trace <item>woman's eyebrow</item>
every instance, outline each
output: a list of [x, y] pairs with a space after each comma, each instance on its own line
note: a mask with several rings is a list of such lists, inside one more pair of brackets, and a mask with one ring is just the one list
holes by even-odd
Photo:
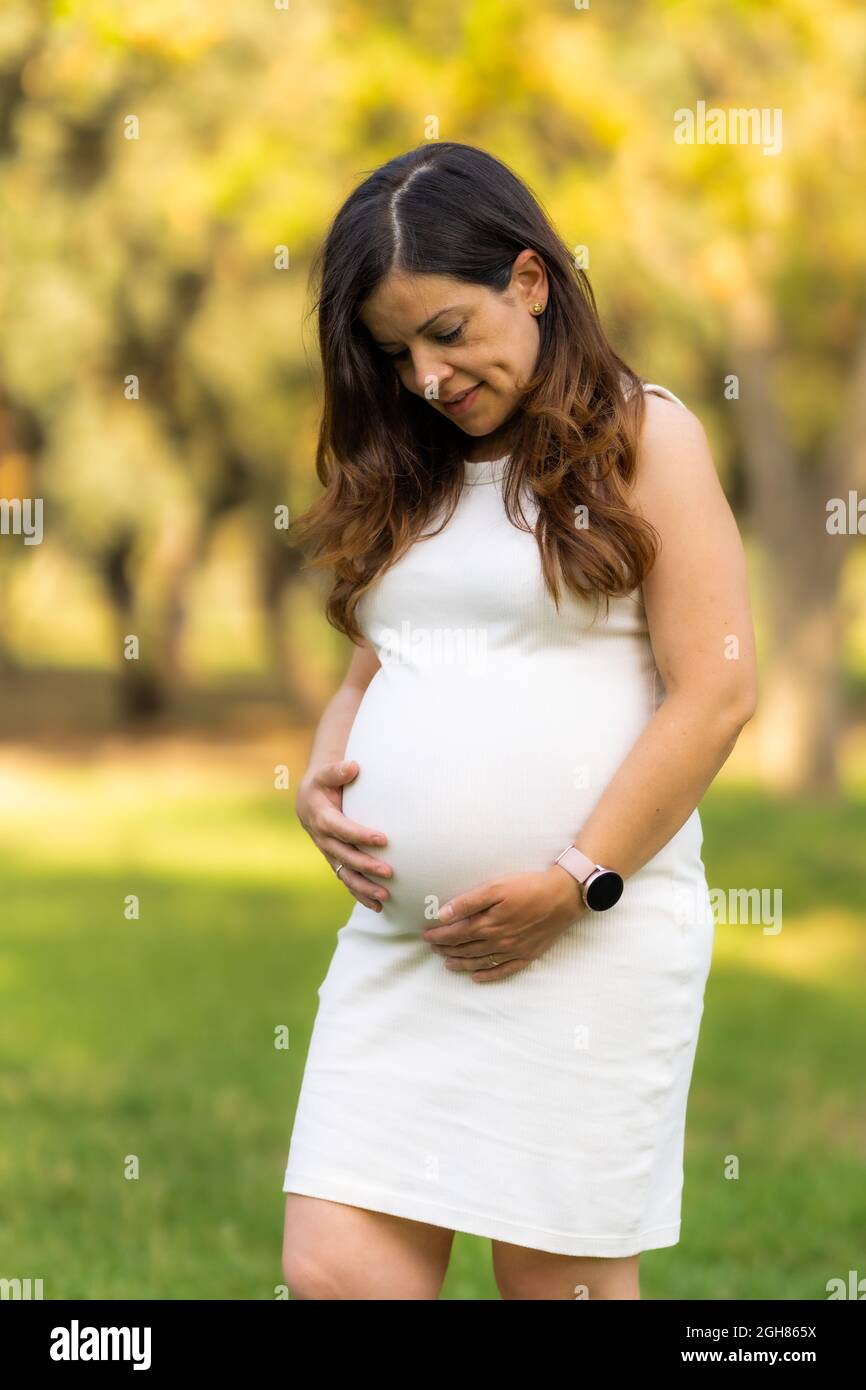
[[[433, 316], [417, 327], [416, 332], [418, 335], [424, 331], [442, 315], [447, 313], [456, 311], [464, 308], [466, 306], [459, 305], [443, 308], [436, 312]], [[377, 346], [384, 348], [392, 346], [398, 346], [400, 345], [391, 341], [377, 342]]]

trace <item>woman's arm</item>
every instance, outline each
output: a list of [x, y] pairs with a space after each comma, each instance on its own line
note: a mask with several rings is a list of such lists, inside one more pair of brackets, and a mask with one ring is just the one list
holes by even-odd
[[753, 716], [757, 701], [757, 664], [745, 556], [737, 525], [720, 484], [702, 424], [693, 413], [665, 399], [649, 394], [630, 503], [658, 529], [662, 550], [643, 586], [651, 644], [668, 695], [618, 769], [575, 838], [578, 848], [595, 862], [615, 869], [626, 879], [650, 860], [683, 825], [730, 754], [745, 723]]
[[342, 813], [343, 786], [355, 778], [360, 770], [357, 763], [343, 761], [350, 730], [367, 687], [381, 664], [369, 643], [365, 642], [355, 649], [344, 680], [326, 707], [316, 730], [307, 769], [299, 785], [296, 801], [296, 811], [300, 822], [333, 868], [342, 865], [340, 880], [361, 903], [378, 910], [390, 895], [387, 889], [367, 876], [371, 872], [388, 878], [392, 873], [391, 866], [365, 852], [364, 845], [381, 846], [388, 842], [386, 834], [377, 828], [364, 827]]
[[324, 764], [339, 761], [343, 758], [350, 730], [367, 687], [381, 664], [372, 646], [365, 641], [355, 647], [343, 681], [325, 708], [316, 730], [305, 777], [309, 777]]

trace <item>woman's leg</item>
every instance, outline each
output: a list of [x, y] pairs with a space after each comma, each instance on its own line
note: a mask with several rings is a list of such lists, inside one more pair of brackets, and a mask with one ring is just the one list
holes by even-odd
[[290, 1192], [286, 1196], [282, 1268], [292, 1298], [304, 1300], [432, 1300], [438, 1298], [448, 1265], [454, 1234], [453, 1230], [379, 1212]]
[[492, 1240], [492, 1250], [494, 1274], [502, 1298], [510, 1300], [555, 1299], [640, 1299], [639, 1280], [639, 1254], [618, 1258], [580, 1256], [574, 1257], [546, 1252]]

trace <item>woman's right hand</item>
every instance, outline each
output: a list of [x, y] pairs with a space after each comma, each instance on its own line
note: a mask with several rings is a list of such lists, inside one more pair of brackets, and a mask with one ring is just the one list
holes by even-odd
[[378, 911], [390, 895], [385, 887], [366, 877], [365, 871], [389, 877], [393, 871], [391, 866], [364, 852], [360, 845], [388, 843], [385, 834], [362, 826], [342, 814], [342, 786], [357, 776], [359, 765], [355, 760], [325, 764], [306, 774], [299, 785], [296, 801], [296, 812], [301, 823], [334, 870], [340, 863], [344, 866], [338, 877], [358, 901]]

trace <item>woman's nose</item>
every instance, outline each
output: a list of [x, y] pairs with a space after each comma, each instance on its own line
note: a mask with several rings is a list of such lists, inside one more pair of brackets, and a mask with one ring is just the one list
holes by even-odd
[[413, 369], [416, 389], [419, 394], [431, 398], [437, 398], [453, 373], [452, 369], [445, 363], [436, 360], [434, 354], [420, 354], [413, 357]]

